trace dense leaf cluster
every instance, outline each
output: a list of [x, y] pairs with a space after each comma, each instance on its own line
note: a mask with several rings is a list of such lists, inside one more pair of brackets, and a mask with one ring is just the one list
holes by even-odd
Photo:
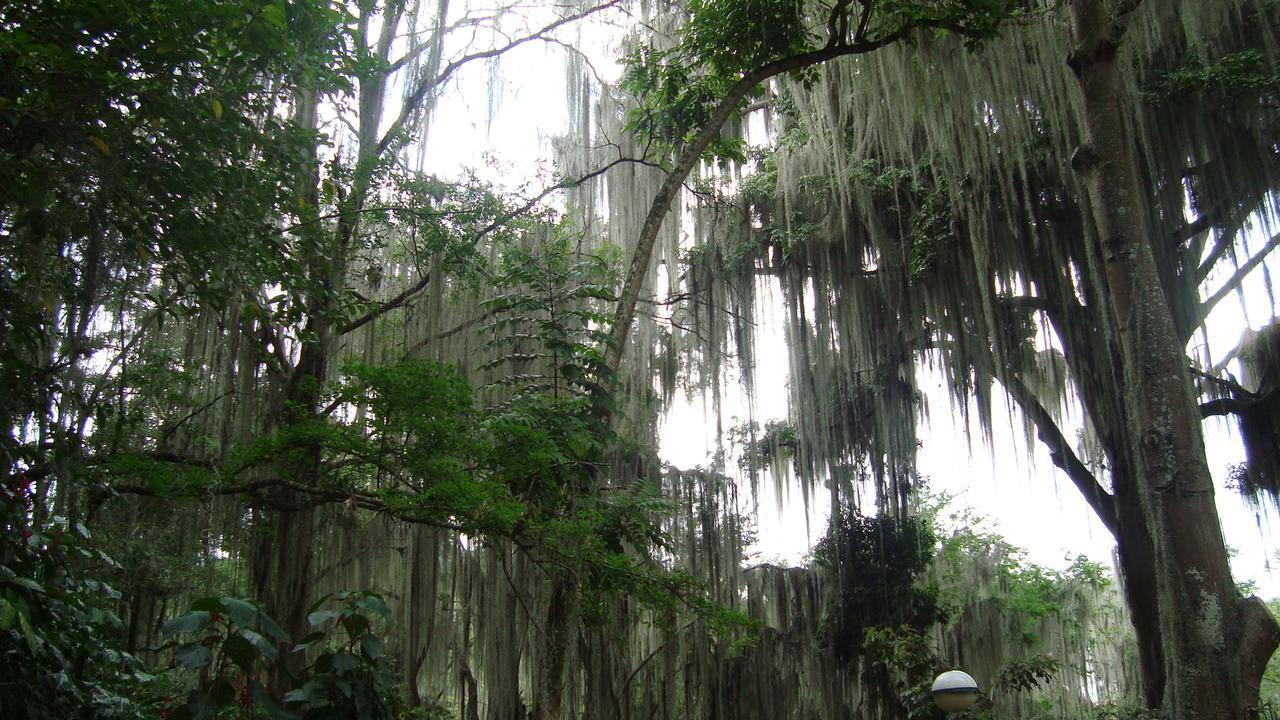
[[39, 407], [39, 391], [58, 370], [92, 352], [83, 339], [93, 303], [108, 289], [128, 297], [145, 293], [156, 262], [163, 261], [164, 273], [215, 304], [225, 296], [226, 273], [262, 278], [288, 275], [291, 251], [273, 225], [286, 208], [297, 206], [309, 136], [275, 111], [280, 97], [304, 81], [330, 86], [341, 81], [332, 59], [341, 45], [341, 16], [327, 2], [243, 2], [236, 0], [71, 3], [33, 0], [7, 3], [0, 12], [0, 202], [0, 383], [11, 390], [0, 401], [0, 417], [6, 419]]
[[865, 516], [848, 507], [835, 511], [827, 534], [814, 549], [815, 563], [831, 572], [837, 590], [825, 619], [826, 642], [840, 661], [851, 662], [862, 658], [869, 629], [907, 626], [924, 630], [941, 618], [936, 588], [922, 584], [920, 577], [933, 558], [936, 537], [927, 521], [911, 517], [896, 518], [889, 515]]
[[[238, 711], [241, 717], [264, 715], [272, 720], [381, 720], [402, 715], [381, 636], [392, 613], [380, 595], [367, 592], [347, 592], [321, 599], [311, 608], [307, 618], [312, 631], [302, 638], [291, 638], [253, 602], [231, 597], [205, 598], [194, 602], [189, 612], [165, 623], [164, 632], [171, 637], [175, 666], [198, 673], [198, 680], [181, 701], [161, 711], [171, 720], [207, 720]], [[301, 677], [291, 677], [280, 654], [279, 642], [291, 653], [306, 653], [309, 661]], [[269, 677], [283, 678], [296, 688], [280, 696], [264, 681]]]
[[31, 529], [29, 518], [33, 477], [18, 473], [0, 491], [0, 667], [6, 668], [0, 681], [0, 715], [9, 718], [146, 718], [155, 678], [136, 657], [124, 651], [117, 639], [124, 628], [113, 607], [120, 594], [107, 584], [85, 576], [79, 569], [87, 562], [110, 563], [89, 541], [89, 531], [81, 524], [56, 523], [42, 533]]

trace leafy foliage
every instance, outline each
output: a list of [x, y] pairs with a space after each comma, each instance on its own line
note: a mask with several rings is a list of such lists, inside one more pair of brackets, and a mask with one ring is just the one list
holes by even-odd
[[[391, 616], [390, 609], [379, 595], [367, 592], [349, 592], [320, 600], [307, 616], [312, 631], [293, 645], [292, 653], [308, 653], [310, 660], [303, 677], [290, 677], [276, 644], [288, 640], [283, 630], [254, 603], [233, 597], [207, 598], [196, 601], [189, 612], [165, 623], [164, 632], [175, 639], [172, 644], [175, 666], [198, 673], [198, 680], [182, 702], [166, 711], [172, 720], [202, 720], [222, 716], [228, 710], [257, 711], [277, 720], [316, 720], [346, 718], [377, 720], [398, 716], [397, 694], [379, 633]], [[277, 699], [262, 678], [282, 673], [296, 688]], [[324, 608], [335, 603], [338, 609]]]
[[1009, 659], [1001, 668], [998, 676], [992, 686], [999, 690], [1015, 692], [1032, 690], [1052, 680], [1060, 668], [1060, 664], [1055, 658], [1045, 655], [1037, 655], [1023, 660]]
[[935, 541], [931, 527], [921, 520], [909, 517], [897, 518], [888, 515], [864, 516], [847, 506], [834, 512], [828, 534], [820, 540], [814, 551], [815, 563], [833, 573], [838, 590], [834, 605], [828, 609], [825, 621], [826, 641], [840, 661], [849, 662], [861, 657], [869, 628], [902, 626], [926, 629], [939, 619], [937, 589], [920, 585], [919, 576], [932, 559]]
[[745, 469], [758, 470], [769, 466], [770, 464], [789, 457], [794, 457], [798, 449], [798, 438], [794, 426], [784, 421], [769, 420], [761, 432], [753, 423], [729, 429], [730, 442], [742, 448], [739, 464]]
[[[674, 46], [664, 49], [645, 43], [626, 57], [622, 86], [639, 104], [628, 113], [627, 130], [655, 144], [656, 157], [665, 157], [691, 140], [707, 125], [714, 109], [738, 81], [754, 71], [786, 60], [806, 58], [794, 71], [831, 59], [816, 56], [820, 50], [845, 47], [874, 48], [878, 42], [907, 37], [913, 29], [932, 28], [939, 32], [960, 34], [969, 45], [976, 45], [992, 35], [1002, 21], [1024, 9], [1021, 0], [935, 0], [810, 3], [805, 0], [691, 0], [686, 5], [683, 23], [676, 29]], [[704, 159], [745, 160], [745, 145], [732, 137], [719, 137], [705, 150]], [[747, 97], [758, 97], [761, 88], [754, 88]]]
[[[1077, 584], [1097, 589], [1105, 588], [1110, 582], [1109, 574], [1105, 568], [1082, 555], [1075, 557], [1065, 570], [1055, 570], [1027, 561], [1025, 551], [1010, 544], [1001, 536], [981, 529], [981, 519], [965, 515], [962, 524], [942, 540], [938, 555], [947, 567], [963, 567], [965, 557], [985, 556], [997, 558], [1005, 592], [996, 598], [1017, 616], [1024, 619], [1024, 632], [1032, 635], [1034, 625], [1039, 619], [1062, 609], [1062, 600], [1070, 585]], [[944, 604], [956, 591], [957, 585], [966, 582], [962, 576], [944, 578], [942, 592]]]
[[1280, 74], [1275, 67], [1269, 66], [1261, 52], [1250, 49], [1230, 54], [1209, 62], [1193, 55], [1182, 67], [1162, 74], [1146, 92], [1149, 98], [1158, 102], [1177, 102], [1194, 93], [1202, 93], [1218, 98], [1220, 102], [1240, 101], [1252, 104], [1276, 99], [1280, 89]]
[[489, 344], [496, 357], [484, 367], [488, 369], [506, 369], [494, 383], [521, 393], [538, 392], [556, 399], [575, 397], [584, 400], [593, 412], [602, 415], [611, 411], [609, 394], [613, 372], [604, 358], [609, 341], [607, 309], [614, 298], [612, 289], [616, 274], [613, 259], [604, 253], [582, 254], [574, 249], [572, 235], [559, 228], [548, 228], [549, 235], [535, 249], [517, 244], [504, 249], [498, 273], [492, 280], [496, 293], [484, 306], [495, 318], [485, 331], [492, 333]]
[[308, 135], [275, 112], [278, 97], [301, 81], [329, 88], [343, 81], [334, 59], [342, 44], [340, 13], [326, 1], [258, 3], [229, 0], [69, 3], [31, 0], [6, 3], [0, 18], [0, 214], [0, 379], [6, 387], [27, 389], [0, 399], [0, 418], [41, 411], [41, 389], [49, 387], [49, 376], [93, 351], [83, 340], [91, 307], [108, 296], [140, 299], [157, 279], [216, 306], [226, 300], [226, 271], [257, 278], [282, 277], [296, 271], [289, 247], [272, 223], [298, 201]]
[[688, 20], [681, 28], [681, 59], [705, 64], [713, 76], [732, 77], [745, 71], [805, 51], [815, 39], [810, 28], [804, 0], [691, 0], [687, 5]]
[[117, 639], [124, 628], [112, 608], [119, 594], [107, 584], [82, 576], [76, 569], [76, 560], [112, 563], [89, 543], [89, 532], [81, 523], [70, 526], [55, 524], [52, 530], [38, 532], [29, 525], [32, 477], [18, 473], [0, 488], [0, 664], [7, 669], [0, 685], [0, 713], [7, 718], [87, 717], [146, 718], [155, 679], [135, 656], [123, 651]]

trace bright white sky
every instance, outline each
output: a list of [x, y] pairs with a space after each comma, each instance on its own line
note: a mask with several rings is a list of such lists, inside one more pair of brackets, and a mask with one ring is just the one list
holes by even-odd
[[[1078, 553], [1110, 565], [1113, 542], [1071, 484], [1057, 471], [1038, 442], [1028, 450], [1018, 421], [998, 422], [990, 447], [977, 433], [969, 443], [959, 418], [952, 412], [940, 377], [926, 374], [920, 380], [930, 408], [930, 419], [922, 429], [923, 445], [918, 464], [934, 491], [954, 494], [956, 510], [968, 507], [990, 518], [993, 528], [1042, 565], [1061, 568]], [[466, 167], [476, 169], [481, 177], [516, 191], [527, 183], [532, 194], [551, 170], [550, 139], [566, 127], [564, 50], [555, 44], [531, 43], [508, 54], [496, 69], [479, 64], [463, 72], [439, 103], [427, 144], [428, 170], [447, 177]], [[1264, 598], [1280, 596], [1280, 574], [1270, 569], [1278, 560], [1271, 516], [1247, 508], [1236, 493], [1220, 487], [1217, 497], [1228, 546], [1238, 551], [1233, 563], [1237, 581], [1255, 582]], [[797, 494], [780, 515], [773, 510], [773, 489], [767, 477], [761, 487], [758, 526], [761, 542], [754, 549], [760, 560], [798, 563], [826, 524], [826, 508], [817, 505], [807, 520]], [[699, 400], [675, 407], [662, 424], [661, 453], [671, 464], [685, 468], [709, 463], [715, 444], [713, 411]], [[1209, 345], [1220, 356], [1235, 346], [1245, 327], [1263, 325], [1273, 316], [1260, 269], [1248, 280], [1243, 305], [1231, 298], [1222, 302], [1209, 321]], [[775, 311], [759, 309], [758, 374], [760, 378], [786, 377], [785, 341]], [[1214, 419], [1205, 426], [1210, 465], [1221, 482], [1229, 466], [1244, 459], [1233, 425]], [[617, 76], [616, 52], [608, 47], [617, 28], [595, 24], [560, 36], [567, 41], [588, 40], [596, 69], [608, 78]], [[755, 408], [757, 422], [787, 417], [786, 390], [781, 382], [760, 382]], [[746, 420], [746, 398], [728, 397], [722, 411], [726, 428]], [[495, 104], [491, 115], [489, 87], [495, 79]]]

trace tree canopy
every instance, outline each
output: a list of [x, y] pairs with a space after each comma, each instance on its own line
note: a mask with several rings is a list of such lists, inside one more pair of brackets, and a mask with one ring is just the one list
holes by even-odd
[[[1268, 276], [1276, 200], [1276, 6], [1260, 0], [1215, 3], [988, 0], [714, 0], [485, 7], [455, 0], [86, 3], [32, 0], [0, 9], [0, 525], [0, 656], [21, 675], [0, 683], [0, 714], [117, 717], [773, 718], [926, 716], [928, 679], [947, 663], [981, 663], [987, 695], [972, 714], [1095, 718], [1120, 708], [1198, 719], [1255, 713], [1280, 633], [1265, 606], [1233, 583], [1201, 435], [1201, 418], [1232, 416], [1249, 455], [1232, 477], [1248, 497], [1273, 501], [1277, 486], [1275, 326], [1231, 350], [1196, 342], [1213, 309], [1255, 272]], [[1060, 573], [1024, 561], [1014, 548], [963, 520], [946, 523], [916, 469], [923, 365], [937, 367], [967, 425], [989, 433], [1003, 395], [1117, 541], [1119, 585], [1082, 558]], [[533, 187], [440, 172], [433, 116], [463, 92], [453, 84], [539, 44], [566, 57], [568, 126], [552, 144], [557, 173]], [[750, 558], [761, 475], [832, 507], [829, 525], [805, 568], [782, 568]], [[657, 430], [680, 385], [709, 403], [723, 447], [709, 467], [678, 469], [662, 463]], [[785, 326], [788, 408], [755, 416], [757, 319]], [[603, 76], [584, 36], [619, 25], [620, 77]], [[722, 412], [728, 394], [745, 394], [752, 414], [730, 432]]]

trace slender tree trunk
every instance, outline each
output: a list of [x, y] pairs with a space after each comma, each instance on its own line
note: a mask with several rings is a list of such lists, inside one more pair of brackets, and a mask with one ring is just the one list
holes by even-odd
[[[1075, 47], [1070, 62], [1082, 91], [1087, 143], [1072, 162], [1086, 178], [1120, 342], [1124, 389], [1123, 419], [1136, 472], [1126, 488], [1117, 488], [1120, 537], [1129, 529], [1146, 526], [1151, 542], [1156, 605], [1164, 656], [1163, 710], [1172, 718], [1241, 718], [1256, 713], [1258, 684], [1268, 657], [1280, 641], [1280, 630], [1257, 599], [1242, 600], [1233, 582], [1213, 496], [1213, 485], [1205, 457], [1199, 414], [1169, 307], [1164, 298], [1152, 252], [1144, 200], [1139, 190], [1133, 144], [1124, 122], [1124, 97], [1116, 58], [1117, 36], [1102, 0], [1070, 0]], [[1142, 560], [1128, 547], [1130, 563]]]

